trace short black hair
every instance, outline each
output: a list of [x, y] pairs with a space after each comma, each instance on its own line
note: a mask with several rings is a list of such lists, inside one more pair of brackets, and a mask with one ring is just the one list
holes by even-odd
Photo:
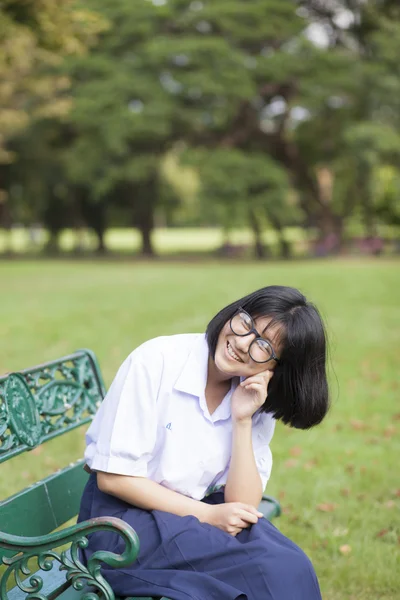
[[329, 409], [329, 394], [326, 371], [327, 339], [325, 328], [318, 309], [298, 290], [291, 287], [271, 285], [258, 290], [230, 304], [217, 313], [207, 326], [206, 333], [210, 354], [214, 360], [219, 335], [224, 326], [241, 307], [253, 317], [272, 317], [269, 326], [279, 323], [279, 339], [282, 349], [268, 388], [268, 396], [261, 410], [272, 414], [274, 418], [279, 419], [293, 427], [306, 430], [320, 423]]

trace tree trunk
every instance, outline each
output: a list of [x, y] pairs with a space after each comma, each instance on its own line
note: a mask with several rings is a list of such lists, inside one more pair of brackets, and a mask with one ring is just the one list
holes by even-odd
[[7, 255], [13, 254], [12, 253], [11, 232], [12, 220], [8, 202], [8, 196], [6, 191], [0, 189], [0, 229], [3, 228], [6, 234], [5, 239], [5, 245], [4, 254]]
[[133, 201], [134, 221], [140, 232], [141, 238], [141, 255], [145, 257], [156, 257], [152, 241], [152, 233], [154, 226], [154, 219], [155, 207], [157, 203], [159, 190], [158, 189], [158, 174], [155, 172], [144, 182], [133, 188], [133, 192], [134, 196]]
[[262, 242], [261, 229], [259, 221], [254, 209], [250, 208], [249, 211], [249, 223], [254, 235], [254, 247], [255, 257], [260, 260], [265, 258], [267, 254], [266, 249]]
[[44, 249], [46, 254], [58, 254], [60, 251], [59, 241], [59, 237], [61, 232], [61, 230], [49, 230], [49, 238], [46, 244]]
[[291, 257], [291, 248], [289, 242], [285, 238], [284, 233], [284, 229], [281, 223], [278, 218], [274, 215], [267, 213], [267, 217], [268, 217], [273, 227], [276, 231], [278, 235], [279, 245], [279, 255], [281, 258], [288, 259]]

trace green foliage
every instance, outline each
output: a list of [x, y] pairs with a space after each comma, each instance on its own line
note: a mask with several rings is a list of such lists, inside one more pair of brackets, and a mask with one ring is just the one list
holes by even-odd
[[250, 211], [256, 211], [262, 222], [268, 214], [276, 215], [285, 225], [294, 223], [294, 212], [288, 202], [289, 186], [287, 174], [281, 166], [266, 155], [261, 153], [251, 153], [233, 149], [222, 148], [211, 151], [199, 150], [188, 151], [186, 158], [199, 172], [201, 183], [201, 197], [203, 209], [207, 211], [211, 222], [215, 222], [230, 227], [248, 225]]
[[60, 73], [55, 72], [54, 68], [64, 56], [82, 53], [95, 40], [96, 36], [105, 26], [104, 20], [84, 6], [70, 0], [27, 1], [5, 0], [0, 4], [0, 79], [2, 83], [0, 87], [0, 163], [9, 163], [16, 157], [8, 147], [8, 141], [14, 135], [28, 126], [32, 118], [63, 116], [68, 112], [70, 105], [68, 93], [70, 81]]
[[[106, 205], [140, 227], [144, 244], [151, 253], [151, 233], [156, 215], [168, 211], [168, 221], [181, 223], [215, 219], [227, 228], [246, 215], [254, 231], [271, 225], [277, 230], [285, 224], [300, 221], [306, 226], [316, 226], [322, 238], [334, 232], [341, 240], [349, 214], [363, 214], [367, 234], [384, 218], [373, 197], [375, 170], [388, 165], [398, 169], [400, 129], [400, 77], [399, 66], [400, 12], [395, 2], [321, 3], [313, 1], [271, 0], [160, 1], [104, 0], [21, 3], [9, 0], [1, 8], [9, 27], [1, 29], [4, 49], [26, 63], [14, 64], [9, 55], [0, 66], [4, 73], [8, 107], [3, 114], [8, 160], [19, 155], [18, 168], [7, 171], [4, 185], [9, 193], [16, 184], [27, 189], [19, 198], [29, 198], [30, 207], [23, 212], [41, 218], [43, 203], [63, 201], [54, 190], [52, 171], [63, 181], [66, 201], [77, 225], [88, 213], [75, 198], [82, 195], [90, 213]], [[166, 156], [181, 152], [182, 146], [191, 149], [200, 187], [196, 198], [189, 182], [186, 199], [184, 185], [172, 202], [173, 190], [164, 192], [163, 166]], [[34, 176], [24, 146], [32, 148], [41, 135]], [[46, 117], [52, 132], [40, 122], [26, 129], [31, 117]], [[40, 179], [42, 200], [37, 200], [31, 186]], [[348, 24], [339, 24], [347, 14]]]

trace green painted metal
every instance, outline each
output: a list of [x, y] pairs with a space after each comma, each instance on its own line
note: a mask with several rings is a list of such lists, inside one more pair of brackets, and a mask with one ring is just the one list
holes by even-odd
[[33, 536], [40, 536], [49, 533], [62, 525], [78, 513], [80, 500], [88, 475], [83, 469], [84, 461], [81, 460], [70, 466], [25, 489], [13, 496], [0, 503], [0, 531], [16, 535]]
[[0, 382], [0, 463], [68, 431], [91, 421], [105, 394], [105, 387], [95, 355], [89, 350], [84, 349], [63, 358], [1, 377]]
[[[27, 537], [0, 533], [0, 547], [13, 553], [13, 557], [3, 557], [2, 561], [7, 567], [0, 580], [0, 600], [10, 600], [8, 591], [9, 583], [13, 579], [19, 589], [27, 594], [26, 599], [45, 600], [50, 600], [50, 595], [43, 596], [42, 592], [44, 584], [41, 574], [23, 579], [27, 575], [31, 575], [31, 571], [28, 567], [28, 561], [35, 557], [39, 569], [49, 572], [57, 565], [61, 571], [66, 571], [66, 580], [73, 589], [80, 591], [87, 585], [93, 586], [95, 591], [84, 596], [86, 600], [115, 600], [114, 594], [108, 583], [102, 576], [100, 571], [102, 562], [114, 568], [122, 568], [128, 566], [135, 561], [139, 551], [139, 540], [135, 531], [123, 521], [117, 518], [99, 517], [77, 524], [73, 526], [46, 536], [38, 537]], [[79, 549], [87, 547], [88, 543], [87, 536], [100, 530], [104, 530], [119, 534], [125, 542], [125, 551], [120, 555], [106, 551], [97, 551], [91, 556], [86, 567], [79, 559]], [[67, 544], [71, 544], [69, 551], [56, 552], [55, 549]]]
[[281, 508], [279, 502], [274, 498], [270, 496], [264, 495], [263, 494], [261, 502], [258, 509], [263, 515], [267, 520], [271, 521], [272, 519], [281, 515]]
[[[66, 588], [70, 588], [70, 585], [66, 577], [66, 571], [61, 571], [57, 569], [49, 571], [38, 570], [31, 576], [37, 579], [41, 578], [43, 582], [43, 586], [40, 591], [41, 595], [48, 598], [58, 597]], [[27, 594], [17, 586], [8, 591], [8, 600], [26, 600]], [[79, 598], [80, 592], [75, 592], [78, 596]]]

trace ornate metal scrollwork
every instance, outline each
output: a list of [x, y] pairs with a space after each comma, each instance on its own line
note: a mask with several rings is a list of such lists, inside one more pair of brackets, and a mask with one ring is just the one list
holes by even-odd
[[[6, 548], [18, 553], [10, 558], [3, 557], [2, 561], [7, 567], [0, 580], [0, 599], [8, 600], [8, 589], [10, 581], [13, 577], [18, 588], [26, 594], [26, 600], [48, 600], [48, 596], [42, 592], [44, 583], [39, 573], [32, 574], [27, 564], [32, 558], [36, 558], [38, 567], [43, 571], [51, 571], [57, 564], [60, 571], [66, 571], [66, 581], [70, 583], [74, 589], [80, 591], [87, 585], [94, 589], [83, 594], [81, 600], [114, 600], [115, 596], [110, 586], [101, 573], [101, 563], [105, 563], [112, 567], [123, 567], [133, 563], [139, 553], [139, 540], [135, 531], [128, 525], [119, 519], [102, 517], [90, 520], [41, 538], [23, 538], [6, 534], [1, 534], [0, 547]], [[98, 551], [93, 554], [85, 567], [79, 556], [79, 550], [87, 547], [88, 541], [86, 536], [100, 530], [109, 530], [122, 536], [126, 544], [124, 552], [120, 555], [106, 551]], [[53, 549], [68, 542], [72, 542], [69, 551], [57, 552]]]
[[8, 376], [5, 387], [5, 396], [9, 419], [10, 427], [22, 443], [30, 447], [34, 447], [39, 443], [41, 436], [40, 416], [35, 404], [35, 400], [31, 392], [22, 375], [18, 373], [13, 373]]
[[0, 462], [25, 450], [33, 447], [63, 432], [90, 421], [97, 409], [104, 395], [104, 387], [95, 357], [91, 352], [85, 350], [49, 363], [0, 378]]

